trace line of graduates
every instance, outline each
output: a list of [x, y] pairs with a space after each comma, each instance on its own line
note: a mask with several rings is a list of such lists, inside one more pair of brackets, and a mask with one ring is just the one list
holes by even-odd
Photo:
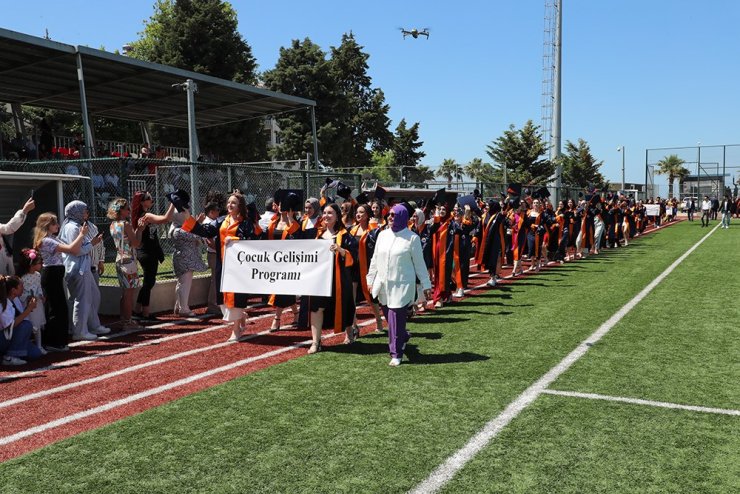
[[[518, 184], [509, 184], [506, 200], [483, 201], [477, 191], [464, 197], [442, 189], [424, 204], [402, 203], [409, 213], [409, 229], [420, 237], [424, 260], [434, 287], [432, 303], [437, 309], [465, 294], [472, 262], [489, 274], [488, 286], [495, 286], [502, 267], [512, 266], [515, 277], [523, 272], [523, 261], [530, 260], [528, 270], [537, 271], [548, 261], [564, 261], [582, 257], [607, 246], [627, 245], [631, 237], [641, 234], [647, 224], [644, 207], [622, 196], [610, 195], [604, 199], [593, 190], [576, 200], [561, 201], [556, 208], [549, 200], [549, 193], [545, 187], [532, 192]], [[382, 330], [383, 321], [378, 303], [371, 295], [366, 279], [378, 234], [388, 226], [387, 215], [390, 205], [385, 202], [384, 190], [378, 186], [372, 199], [362, 192], [353, 199], [351, 189], [336, 181], [327, 180], [317, 198], [303, 199], [303, 191], [286, 189], [277, 190], [273, 199], [277, 207], [269, 214], [266, 229], [259, 225], [259, 215], [254, 204], [247, 204], [244, 195], [235, 190], [227, 199], [225, 214], [211, 224], [203, 223], [203, 217], [189, 217], [183, 224], [183, 230], [214, 240], [217, 262], [213, 275], [220, 284], [224, 248], [231, 240], [258, 240], [326, 239], [332, 241], [330, 249], [334, 254], [334, 275], [331, 297], [298, 297], [291, 295], [272, 294], [267, 301], [275, 310], [271, 330], [282, 329], [282, 314], [291, 307], [294, 317], [292, 325], [297, 329], [312, 329], [312, 343], [309, 353], [321, 351], [321, 329], [332, 329], [335, 333], [346, 332], [345, 343], [350, 344], [360, 335], [355, 313], [357, 304], [365, 301], [372, 307], [378, 330]], [[246, 310], [248, 294], [221, 293], [219, 286], [217, 301], [225, 319], [233, 324], [231, 340], [239, 340], [249, 320]], [[179, 210], [187, 211], [189, 199], [184, 191], [178, 191], [169, 198]], [[419, 296], [410, 311], [425, 310], [420, 289]], [[331, 187], [337, 189], [334, 199], [326, 194]]]

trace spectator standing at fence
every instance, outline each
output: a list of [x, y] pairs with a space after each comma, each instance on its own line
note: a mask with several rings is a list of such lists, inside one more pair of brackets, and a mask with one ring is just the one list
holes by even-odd
[[[115, 265], [117, 277], [121, 291], [119, 306], [120, 319], [118, 323], [124, 329], [140, 329], [139, 325], [133, 322], [132, 318], [134, 291], [141, 286], [141, 280], [138, 275], [138, 268], [135, 249], [140, 245], [144, 227], [139, 225], [133, 225], [128, 221], [131, 211], [128, 202], [122, 198], [115, 198], [109, 205], [107, 215], [108, 219], [112, 220], [110, 227], [110, 233], [116, 249], [116, 256]], [[143, 218], [140, 224], [143, 225]]]
[[174, 214], [169, 233], [174, 242], [174, 249], [172, 258], [174, 273], [177, 278], [177, 282], [175, 288], [176, 298], [174, 310], [175, 315], [190, 317], [196, 314], [189, 308], [189, 297], [192, 285], [194, 271], [205, 271], [207, 267], [203, 262], [200, 248], [203, 243], [201, 237], [184, 230], [182, 226], [187, 216], [185, 212]]
[[94, 307], [95, 299], [94, 293], [98, 290], [92, 271], [92, 259], [90, 254], [93, 247], [102, 241], [102, 235], [98, 234], [90, 240], [89, 236], [88, 209], [84, 202], [75, 200], [65, 205], [65, 218], [60, 228], [59, 239], [65, 243], [72, 243], [82, 232], [83, 241], [77, 254], [67, 252], [62, 254], [62, 258], [65, 268], [65, 275], [64, 279], [69, 293], [69, 303], [72, 309], [73, 340], [96, 340], [97, 336], [109, 333], [109, 329], [101, 326], [97, 314], [97, 307]]
[[260, 227], [263, 231], [267, 231], [269, 224], [279, 215], [278, 209], [278, 205], [272, 197], [269, 197], [265, 202], [265, 209], [264, 213], [260, 217], [258, 223]]
[[[205, 239], [207, 247], [207, 263], [211, 274], [210, 279], [207, 303], [207, 313], [214, 314], [222, 314], [218, 306], [217, 301], [216, 265], [217, 253], [215, 249], [215, 237]], [[204, 209], [205, 218], [203, 223], [213, 225], [218, 223], [220, 208], [218, 202], [209, 202]]]
[[22, 226], [26, 219], [28, 213], [35, 208], [35, 202], [33, 198], [29, 198], [24, 205], [22, 209], [18, 210], [12, 218], [6, 224], [0, 224], [0, 275], [11, 275], [15, 273], [12, 254], [12, 249], [8, 241], [4, 236], [12, 235]]
[[712, 204], [708, 196], [705, 195], [702, 202], [701, 207], [701, 213], [702, 213], [701, 217], [702, 227], [709, 226], [710, 217], [710, 213]]
[[46, 297], [45, 306], [46, 324], [42, 333], [42, 340], [47, 350], [54, 351], [68, 351], [69, 323], [69, 313], [64, 285], [65, 269], [62, 257], [63, 252], [78, 255], [83, 242], [88, 231], [88, 225], [83, 225], [75, 239], [68, 244], [62, 242], [57, 237], [60, 227], [57, 217], [52, 213], [42, 213], [37, 219], [33, 234], [33, 247], [39, 252], [42, 259], [41, 282], [41, 288]]
[[19, 309], [13, 301], [23, 293], [23, 282], [16, 276], [8, 276], [0, 275], [0, 355], [2, 355], [2, 364], [11, 366], [24, 365], [29, 360], [37, 358], [43, 353], [32, 341], [32, 323], [26, 319], [36, 307], [36, 300], [32, 297], [25, 301], [25, 308]]
[[730, 225], [730, 221], [732, 214], [733, 202], [731, 201], [729, 196], [725, 196], [720, 206], [720, 211], [722, 214], [722, 229], [728, 229]]
[[389, 349], [391, 356], [390, 366], [397, 366], [401, 364], [405, 347], [409, 337], [406, 327], [408, 308], [416, 299], [416, 279], [420, 282], [424, 295], [428, 299], [432, 297], [431, 285], [423, 255], [420, 238], [408, 229], [409, 213], [403, 205], [394, 205], [388, 215], [390, 228], [379, 232], [374, 253], [367, 276], [367, 282], [371, 289], [371, 294], [381, 302], [389, 328]]
[[94, 332], [98, 334], [104, 334], [111, 331], [110, 329], [102, 325], [99, 318], [99, 310], [101, 302], [101, 294], [99, 286], [100, 276], [104, 273], [105, 249], [104, 242], [102, 241], [103, 235], [94, 223], [88, 221], [89, 230], [86, 238], [92, 243], [96, 237], [100, 237], [100, 241], [93, 244], [90, 254], [91, 258], [91, 270], [94, 282], [91, 288], [91, 301], [92, 309], [90, 313], [89, 326], [97, 328]]
[[[175, 211], [174, 207], [171, 203], [165, 215], [157, 215], [149, 212], [153, 204], [152, 195], [145, 191], [137, 191], [133, 198], [131, 208], [131, 223], [139, 228], [143, 228], [141, 236], [141, 243], [137, 250], [137, 258], [143, 270], [143, 279], [136, 303], [135, 314], [141, 320], [147, 322], [157, 322], [158, 320], [150, 314], [150, 304], [151, 292], [155, 284], [159, 264], [164, 261], [164, 253], [160, 245], [158, 231], [156, 226], [170, 221]], [[139, 220], [143, 220], [141, 226]]]
[[150, 152], [150, 147], [148, 142], [142, 146], [142, 147], [140, 151], [140, 158], [145, 159], [149, 158], [151, 153]]

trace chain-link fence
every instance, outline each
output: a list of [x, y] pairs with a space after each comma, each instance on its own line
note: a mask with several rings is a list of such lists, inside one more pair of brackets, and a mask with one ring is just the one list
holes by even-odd
[[[152, 212], [163, 214], [169, 206], [166, 194], [181, 188], [192, 195], [191, 202], [194, 211], [203, 211], [204, 199], [209, 192], [214, 191], [227, 193], [238, 188], [262, 213], [266, 199], [273, 197], [274, 192], [280, 188], [301, 189], [306, 197], [318, 197], [320, 189], [328, 178], [340, 180], [357, 192], [361, 184], [359, 174], [341, 174], [309, 170], [306, 160], [275, 162], [247, 163], [193, 163], [167, 160], [120, 158], [103, 158], [99, 159], [22, 162], [18, 161], [0, 161], [0, 170], [49, 174], [79, 175], [91, 179], [64, 182], [62, 186], [63, 204], [79, 199], [89, 205], [90, 219], [103, 231], [111, 221], [107, 217], [107, 211], [110, 201], [117, 197], [123, 197], [130, 201], [137, 191], [148, 191], [154, 198]], [[168, 226], [157, 228], [161, 244], [167, 258], [160, 270], [160, 278], [171, 278], [173, 274], [171, 264], [173, 245], [167, 234]], [[110, 237], [106, 235], [106, 251], [109, 262], [115, 258], [115, 247]], [[115, 275], [108, 271], [111, 278]]]
[[[688, 197], [697, 200], [703, 196], [716, 197], [720, 198], [726, 194], [737, 198], [740, 184], [740, 144], [728, 145], [694, 146], [646, 149], [646, 180], [648, 197], [675, 197], [682, 201]], [[660, 174], [661, 162], [674, 155], [682, 162], [682, 166], [689, 170], [689, 174], [683, 177], [676, 177], [673, 184], [669, 183], [668, 176]], [[665, 183], [656, 184], [657, 180]]]
[[[501, 199], [507, 195], [506, 191], [509, 184], [486, 182], [454, 181], [450, 182], [446, 181], [430, 181], [422, 183], [407, 182], [385, 183], [380, 184], [384, 187], [422, 189], [437, 190], [443, 188], [465, 194], [473, 193], [474, 190], [478, 190], [484, 199]], [[526, 195], [542, 188], [547, 188], [550, 195], [550, 199], [554, 201], [556, 197], [562, 200], [572, 199], [577, 200], [580, 194], [586, 194], [585, 188], [579, 186], [567, 185], [560, 186], [559, 190], [552, 185], [544, 184], [530, 184], [522, 186], [523, 194]]]

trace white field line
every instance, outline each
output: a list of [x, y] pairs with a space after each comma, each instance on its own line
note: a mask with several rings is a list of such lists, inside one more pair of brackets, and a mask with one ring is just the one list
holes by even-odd
[[556, 390], [548, 389], [543, 391], [544, 394], [556, 395], [560, 396], [617, 402], [665, 408], [717, 414], [740, 416], [740, 410], [730, 409], [725, 409], [701, 406], [687, 405], [665, 402], [624, 397], [603, 395], [599, 394]]
[[554, 367], [529, 387], [512, 402], [496, 417], [490, 421], [460, 449], [448, 458], [439, 466], [423, 481], [409, 492], [415, 494], [438, 492], [460, 470], [496, 437], [501, 430], [512, 421], [515, 417], [532, 403], [562, 374], [584, 355], [592, 345], [599, 341], [606, 334], [662, 281], [712, 234], [720, 226], [718, 225], [675, 261], [651, 282], [631, 300], [621, 308], [592, 334]]
[[[33, 427], [5, 437], [0, 437], [0, 446], [12, 443], [21, 439], [37, 434], [101, 413], [109, 411], [118, 407], [124, 406], [145, 398], [166, 392], [211, 376], [221, 373], [303, 347], [310, 345], [312, 341], [306, 340], [301, 342], [251, 357], [174, 381], [170, 383], [146, 390], [90, 409], [66, 416], [50, 422]], [[322, 336], [322, 341], [343, 335], [345, 333], [331, 333]], [[374, 319], [363, 322], [358, 326], [366, 326], [375, 323]]]

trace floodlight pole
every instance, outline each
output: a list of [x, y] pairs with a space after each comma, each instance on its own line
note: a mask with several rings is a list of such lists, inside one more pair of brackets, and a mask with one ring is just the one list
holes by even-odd
[[562, 118], [561, 101], [562, 95], [561, 91], [562, 83], [561, 71], [562, 67], [562, 0], [555, 0], [555, 6], [557, 15], [556, 20], [555, 46], [553, 63], [554, 67], [553, 109], [552, 118], [550, 161], [556, 164], [555, 177], [555, 202], [557, 203], [561, 198], [562, 176], [562, 163], [560, 159], [561, 153], [561, 122]]
[[621, 151], [622, 155], [621, 181], [621, 190], [625, 191], [625, 146], [619, 146], [616, 151]]
[[197, 179], [197, 167], [196, 163], [200, 154], [196, 128], [194, 95], [197, 90], [197, 84], [191, 79], [187, 79], [182, 86], [187, 94], [188, 124], [189, 144], [189, 154], [191, 182], [190, 192], [192, 213], [196, 213], [199, 202]]

